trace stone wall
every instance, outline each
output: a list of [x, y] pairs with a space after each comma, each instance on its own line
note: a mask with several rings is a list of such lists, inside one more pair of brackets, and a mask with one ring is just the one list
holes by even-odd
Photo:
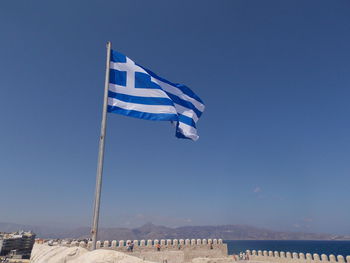
[[311, 255], [310, 253], [298, 253], [271, 251], [266, 251], [246, 250], [250, 260], [255, 261], [263, 261], [281, 263], [346, 263], [350, 263], [350, 256], [346, 256], [346, 260], [343, 256], [339, 255], [337, 257], [334, 255], [330, 255], [328, 256], [324, 254], [320, 255], [316, 254]]
[[[130, 240], [97, 241], [96, 245], [97, 249], [103, 249], [114, 250], [127, 253], [130, 255], [138, 257], [144, 260], [163, 263], [165, 262], [170, 263], [177, 263], [190, 262], [195, 258], [201, 257], [202, 258], [216, 258], [227, 257], [227, 244], [223, 243], [222, 239], [163, 239], [159, 240], [155, 239], [156, 240], [133, 240], [134, 244], [133, 252], [127, 252], [127, 244], [131, 242]], [[70, 242], [62, 241], [60, 245], [71, 247], [79, 247], [91, 249], [92, 245], [91, 241], [87, 242], [81, 241], [74, 241]], [[156, 244], [160, 244], [160, 251], [157, 251]]]

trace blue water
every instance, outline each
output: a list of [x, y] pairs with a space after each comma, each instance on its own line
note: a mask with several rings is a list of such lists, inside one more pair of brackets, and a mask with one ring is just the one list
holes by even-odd
[[318, 253], [319, 255], [324, 254], [328, 255], [332, 254], [337, 255], [342, 255], [345, 257], [350, 254], [350, 241], [286, 241], [254, 240], [227, 240], [223, 242], [228, 245], [228, 250], [229, 254], [237, 254], [241, 252], [245, 252], [247, 250], [257, 250], [278, 251], [304, 253]]

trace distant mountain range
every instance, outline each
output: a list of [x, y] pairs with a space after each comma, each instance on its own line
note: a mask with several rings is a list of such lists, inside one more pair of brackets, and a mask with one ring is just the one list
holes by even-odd
[[[157, 226], [149, 223], [140, 227], [131, 229], [127, 228], [99, 228], [99, 239], [104, 240], [125, 240], [129, 239], [134, 240], [148, 239], [201, 238], [220, 238], [226, 240], [350, 240], [350, 236], [329, 234], [306, 233], [300, 232], [283, 232], [275, 231], [244, 225], [232, 225], [210, 226], [188, 226], [173, 228], [162, 226]], [[90, 227], [83, 227], [71, 229], [66, 228], [38, 226], [23, 225], [8, 223], [0, 223], [0, 232], [11, 232], [21, 230], [31, 230], [37, 234], [37, 237], [44, 238], [85, 238], [89, 237]]]

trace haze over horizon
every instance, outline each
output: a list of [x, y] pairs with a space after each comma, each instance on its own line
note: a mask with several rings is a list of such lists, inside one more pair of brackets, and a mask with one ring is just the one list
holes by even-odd
[[289, 1], [268, 0], [174, 1], [151, 0], [147, 1], [68, 1], [52, 2], [37, 0], [29, 2], [1, 1], [0, 6], [1, 93], [0, 100], [0, 221], [32, 225], [91, 226], [105, 68], [105, 43], [110, 40], [114, 48], [165, 78], [188, 86], [206, 103], [206, 109], [198, 124], [199, 141], [195, 142], [175, 138], [174, 129], [169, 123], [145, 121], [112, 114], [107, 116], [107, 133], [100, 222], [105, 227], [134, 227], [148, 222], [168, 226], [243, 224], [283, 231], [350, 234], [349, 186], [350, 182], [350, 51], [350, 1], [303, 0]]

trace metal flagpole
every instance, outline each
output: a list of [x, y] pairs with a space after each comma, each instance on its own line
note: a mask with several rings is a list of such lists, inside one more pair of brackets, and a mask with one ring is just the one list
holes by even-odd
[[106, 129], [106, 123], [107, 103], [108, 97], [109, 75], [110, 60], [111, 46], [111, 42], [107, 41], [107, 53], [106, 68], [105, 79], [104, 96], [102, 116], [101, 129], [101, 133], [99, 143], [99, 149], [97, 169], [96, 179], [96, 183], [95, 196], [94, 205], [93, 222], [91, 231], [92, 237], [92, 250], [96, 250], [96, 243], [98, 228], [99, 215], [100, 205], [100, 201], [102, 181], [103, 166], [104, 154], [105, 139]]

